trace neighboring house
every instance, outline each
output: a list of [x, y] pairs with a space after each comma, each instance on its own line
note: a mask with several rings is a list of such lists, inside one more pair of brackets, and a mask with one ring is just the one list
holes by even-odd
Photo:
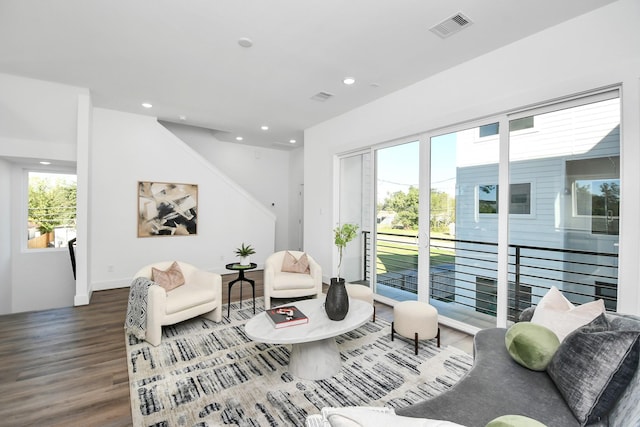
[[[510, 280], [513, 293], [517, 263], [519, 267], [519, 282], [522, 286], [521, 306], [529, 306], [554, 285], [568, 293], [573, 302], [578, 303], [608, 296], [607, 307], [615, 310], [617, 279], [617, 250], [620, 209], [620, 101], [616, 93], [614, 98], [530, 116], [521, 128], [510, 132], [510, 197], [507, 203], [498, 199], [497, 128], [489, 136], [483, 126], [457, 133], [457, 174], [456, 239], [478, 243], [456, 243], [457, 255], [471, 256], [456, 267], [456, 282], [463, 283], [458, 290], [456, 301], [476, 307], [477, 312], [495, 313], [497, 269], [495, 246], [487, 245], [498, 241], [498, 209], [509, 208]], [[596, 256], [572, 251], [583, 251], [616, 255]]]
[[390, 211], [381, 211], [377, 213], [377, 222], [378, 226], [381, 226], [392, 227], [396, 216], [396, 212]]

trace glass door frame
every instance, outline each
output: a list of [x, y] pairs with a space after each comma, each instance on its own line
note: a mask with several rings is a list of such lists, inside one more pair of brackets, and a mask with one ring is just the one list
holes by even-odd
[[[424, 143], [423, 134], [417, 134], [385, 142], [371, 147], [373, 166], [373, 183], [371, 195], [374, 207], [373, 230], [371, 241], [371, 275], [375, 300], [391, 306], [398, 302], [397, 300], [381, 295], [376, 292], [376, 287], [378, 278], [376, 265], [378, 257], [377, 244], [377, 234], [378, 226], [376, 218], [378, 183], [379, 172], [378, 167], [378, 158], [377, 151], [406, 144], [417, 142], [419, 151], [418, 166], [418, 189], [420, 190], [420, 185], [423, 181], [422, 176], [424, 172], [423, 159]], [[423, 285], [428, 282], [428, 273], [425, 280], [422, 266], [423, 264], [424, 253], [423, 244], [418, 243], [418, 255], [417, 298], [418, 301], [423, 301], [428, 294], [428, 290]], [[422, 209], [423, 197], [423, 192], [419, 191], [419, 218], [422, 218], [423, 213]], [[423, 221], [419, 220], [418, 239], [420, 243], [421, 230]]]
[[[519, 109], [433, 130], [423, 134], [421, 148], [421, 183], [424, 182], [426, 188], [431, 188], [431, 173], [430, 169], [431, 159], [430, 142], [431, 138], [472, 128], [491, 123], [499, 123], [499, 133], [498, 194], [499, 200], [509, 200], [510, 176], [510, 134], [509, 121], [523, 117], [585, 104], [609, 97], [611, 93], [616, 92], [622, 101], [622, 92], [619, 87], [614, 86], [551, 101], [527, 108]], [[510, 218], [508, 209], [499, 209], [498, 218], [497, 297], [496, 327], [508, 327], [509, 249], [509, 228]], [[420, 236], [426, 244], [420, 246], [420, 271], [426, 273], [430, 271], [430, 259], [429, 255], [430, 241], [429, 221], [420, 220]], [[420, 218], [429, 218], [431, 206], [427, 192], [422, 191], [420, 203]], [[479, 329], [456, 320], [447, 318], [445, 323], [468, 332], [474, 332]], [[429, 276], [421, 274], [419, 289], [425, 289], [425, 300], [419, 292], [419, 300], [428, 302], [428, 292]], [[622, 163], [620, 173], [621, 187], [624, 188], [624, 166]], [[622, 229], [624, 222], [620, 211], [620, 242], [624, 235]], [[622, 132], [619, 149], [623, 149]], [[622, 267], [618, 273], [618, 281], [622, 276]], [[622, 127], [623, 115], [621, 110], [620, 122]]]
[[[346, 159], [357, 157], [362, 157], [366, 155], [372, 156], [374, 154], [371, 147], [365, 149], [339, 154], [335, 156], [335, 170], [334, 181], [337, 197], [334, 212], [334, 226], [341, 224], [342, 214], [341, 198], [342, 184], [342, 161]], [[368, 260], [363, 256], [360, 257], [360, 268], [362, 272], [368, 264], [371, 268], [372, 259], [371, 261], [372, 253], [367, 254]], [[370, 228], [374, 222], [374, 218], [366, 218], [366, 213], [361, 205], [361, 216], [363, 224], [368, 222]], [[334, 259], [336, 263], [335, 266], [337, 270], [338, 261], [337, 248], [333, 245]], [[373, 185], [370, 185], [370, 190], [366, 196], [369, 200], [373, 200]], [[364, 227], [359, 224], [358, 233], [361, 237]], [[356, 251], [355, 247], [349, 247], [347, 251], [351, 250]], [[362, 239], [358, 238], [357, 241], [362, 242]], [[348, 259], [345, 256], [343, 263]], [[364, 184], [364, 175], [362, 181]], [[360, 250], [363, 248], [356, 248]]]

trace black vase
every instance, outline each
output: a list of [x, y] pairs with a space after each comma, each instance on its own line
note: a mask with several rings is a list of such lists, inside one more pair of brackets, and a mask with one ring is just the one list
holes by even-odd
[[349, 299], [347, 291], [345, 287], [345, 280], [343, 279], [332, 278], [330, 283], [325, 302], [325, 310], [330, 320], [339, 321], [344, 319], [349, 309]]

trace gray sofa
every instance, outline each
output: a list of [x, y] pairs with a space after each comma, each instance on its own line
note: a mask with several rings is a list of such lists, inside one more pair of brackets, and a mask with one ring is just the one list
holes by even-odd
[[[509, 414], [522, 415], [535, 419], [551, 427], [571, 427], [580, 425], [567, 403], [547, 372], [532, 371], [516, 363], [510, 355], [505, 346], [505, 328], [493, 328], [479, 331], [474, 339], [474, 365], [467, 375], [450, 390], [432, 399], [396, 410], [396, 414], [410, 417], [438, 419], [451, 421], [470, 427], [483, 427], [490, 421], [500, 416]], [[601, 426], [636, 427], [640, 426], [640, 374], [637, 368], [631, 381], [613, 408], [600, 421], [588, 426]], [[640, 317], [607, 313], [606, 317], [610, 324], [612, 330], [640, 330]], [[532, 308], [524, 311], [521, 320], [530, 320], [533, 313]]]

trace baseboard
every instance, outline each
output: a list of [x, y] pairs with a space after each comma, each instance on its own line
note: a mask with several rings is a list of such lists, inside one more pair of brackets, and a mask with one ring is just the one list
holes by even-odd
[[129, 287], [131, 282], [130, 277], [125, 279], [118, 279], [105, 281], [95, 282], [92, 283], [92, 287], [93, 291], [97, 291]]
[[88, 305], [90, 302], [91, 297], [92, 293], [92, 289], [88, 289], [86, 294], [76, 294], [74, 297], [74, 306]]

